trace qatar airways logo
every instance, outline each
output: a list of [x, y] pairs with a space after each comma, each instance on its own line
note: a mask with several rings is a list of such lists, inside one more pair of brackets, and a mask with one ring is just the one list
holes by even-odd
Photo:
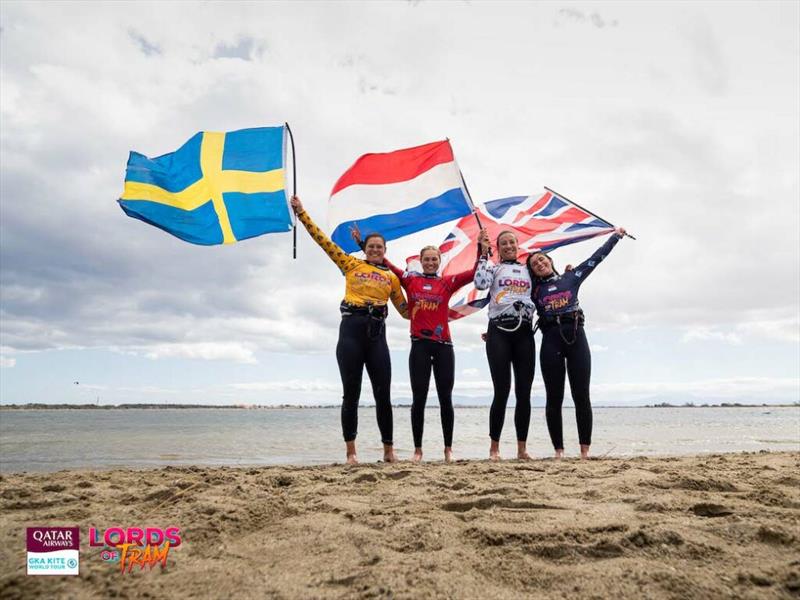
[[28, 527], [27, 532], [27, 575], [79, 575], [79, 527]]
[[120, 573], [129, 573], [138, 568], [139, 570], [152, 569], [156, 564], [160, 564], [162, 568], [166, 566], [170, 550], [181, 545], [182, 541], [179, 527], [171, 526], [164, 529], [153, 527], [142, 528], [138, 527], [111, 527], [104, 530], [99, 530], [94, 527], [89, 527], [89, 547], [104, 547], [100, 554], [101, 559], [107, 562], [119, 562]]

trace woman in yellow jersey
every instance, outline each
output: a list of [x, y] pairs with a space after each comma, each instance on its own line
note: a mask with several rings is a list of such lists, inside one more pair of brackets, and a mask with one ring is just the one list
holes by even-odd
[[346, 282], [345, 295], [340, 307], [342, 316], [336, 354], [343, 386], [343, 401], [341, 411], [341, 419], [348, 463], [357, 464], [355, 440], [357, 433], [358, 407], [364, 366], [370, 379], [376, 404], [377, 420], [382, 439], [385, 462], [396, 462], [397, 458], [393, 449], [393, 426], [390, 396], [391, 372], [390, 356], [386, 341], [384, 321], [388, 312], [387, 304], [390, 299], [402, 317], [408, 318], [406, 303], [398, 278], [384, 265], [385, 239], [379, 234], [369, 234], [365, 240], [366, 260], [361, 260], [347, 254], [316, 226], [305, 211], [299, 197], [293, 196], [290, 202], [297, 216], [312, 237], [344, 274]]

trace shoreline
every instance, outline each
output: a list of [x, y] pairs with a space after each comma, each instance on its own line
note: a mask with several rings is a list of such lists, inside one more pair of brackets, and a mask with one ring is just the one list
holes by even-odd
[[[176, 467], [70, 471], [41, 474], [3, 474], [1, 495], [0, 596], [11, 598], [46, 597], [166, 597], [323, 598], [581, 597], [656, 598], [705, 597], [792, 598], [800, 592], [800, 452], [761, 452], [674, 457], [646, 457], [489, 462], [372, 463], [353, 466]], [[104, 562], [88, 548], [87, 528], [180, 526], [183, 544], [170, 552], [167, 568], [121, 575], [116, 565]], [[25, 575], [25, 527], [33, 525], [81, 527], [81, 574], [76, 577], [30, 577]]]
[[[31, 403], [29, 404], [0, 404], [0, 411], [39, 410], [160, 410], [171, 409], [176, 410], [199, 409], [252, 410], [309, 409], [339, 409], [341, 404], [300, 405], [290, 404], [268, 405], [213, 405], [191, 404], [125, 404], [113, 405], [91, 404], [55, 404]], [[701, 404], [689, 403], [679, 404], [662, 403], [658, 404], [634, 405], [593, 405], [592, 409], [622, 408], [629, 409], [652, 408], [679, 408], [683, 409], [698, 408], [800, 408], [800, 403], [766, 404], [723, 403], [717, 404]], [[454, 403], [454, 407], [470, 409], [489, 408], [491, 404], [478, 404], [474, 405]], [[392, 404], [392, 408], [411, 408], [411, 404], [400, 403]], [[426, 404], [425, 410], [439, 409], [439, 405], [435, 402]], [[358, 406], [364, 408], [374, 408], [374, 403], [363, 403]], [[532, 407], [543, 408], [545, 404], [532, 404]], [[509, 408], [515, 405], [510, 403]]]
[[769, 450], [765, 449], [752, 451], [743, 450], [694, 452], [689, 454], [632, 454], [605, 453], [591, 456], [587, 459], [582, 459], [577, 455], [568, 455], [560, 459], [550, 456], [533, 455], [529, 460], [518, 459], [510, 455], [505, 455], [498, 461], [493, 461], [488, 458], [457, 458], [451, 463], [445, 463], [443, 459], [432, 459], [426, 456], [421, 463], [414, 463], [410, 457], [402, 457], [395, 463], [386, 463], [381, 458], [367, 459], [362, 458], [357, 465], [348, 465], [344, 459], [285, 463], [244, 462], [233, 464], [194, 462], [190, 461], [159, 464], [104, 464], [63, 468], [56, 470], [30, 470], [8, 471], [0, 469], [0, 483], [7, 477], [22, 476], [45, 477], [49, 475], [70, 474], [76, 473], [89, 475], [99, 473], [108, 474], [115, 471], [138, 472], [157, 472], [163, 470], [191, 470], [204, 469], [209, 470], [278, 469], [356, 468], [367, 467], [411, 466], [415, 468], [458, 466], [473, 464], [486, 464], [490, 465], [556, 463], [573, 461], [579, 463], [591, 463], [601, 461], [661, 460], [670, 461], [686, 459], [702, 459], [731, 456], [789, 454], [798, 456], [798, 467], [800, 467], [800, 443], [786, 440], [787, 444], [792, 443], [799, 447], [795, 450]]

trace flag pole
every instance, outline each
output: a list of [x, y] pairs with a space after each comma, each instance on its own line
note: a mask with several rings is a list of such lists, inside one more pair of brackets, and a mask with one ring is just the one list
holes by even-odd
[[[295, 147], [292, 132], [287, 121], [285, 122], [285, 126], [290, 138], [292, 155], [293, 186], [293, 196], [296, 196], [297, 189], [296, 180], [296, 172]], [[297, 259], [297, 237], [296, 216], [293, 225], [293, 259]]]
[[[483, 230], [483, 226], [480, 219], [479, 215], [472, 199], [464, 178], [464, 177], [459, 168], [459, 174], [471, 208], [472, 209], [472, 213], [476, 220], [480, 230]], [[492, 256], [492, 251], [490, 246], [488, 249], [488, 256]]]
[[[471, 209], [472, 213], [476, 220], [480, 230], [484, 229], [479, 216], [479, 215], [473, 201], [464, 177], [459, 167], [458, 168], [463, 187], [466, 194], [467, 199]], [[492, 251], [490, 246], [488, 250], [488, 255], [492, 257]], [[449, 144], [450, 142], [449, 138], [445, 139]], [[454, 161], [455, 163], [455, 156]]]
[[[553, 194], [562, 198], [566, 200], [578, 208], [596, 218], [609, 223], [612, 227], [616, 227], [607, 220], [599, 216], [583, 207], [577, 203], [571, 200], [565, 196], [546, 186], [544, 186], [544, 189]], [[630, 234], [626, 232], [625, 236], [630, 238], [636, 241], [636, 238]]]

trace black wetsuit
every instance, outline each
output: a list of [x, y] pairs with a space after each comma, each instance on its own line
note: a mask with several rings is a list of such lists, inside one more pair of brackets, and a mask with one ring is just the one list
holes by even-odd
[[555, 449], [564, 449], [561, 410], [564, 395], [565, 375], [569, 377], [571, 391], [575, 408], [580, 445], [591, 445], [592, 425], [592, 413], [590, 399], [591, 355], [584, 329], [584, 317], [578, 301], [578, 290], [585, 279], [613, 248], [622, 237], [614, 233], [591, 257], [572, 270], [560, 275], [556, 274], [546, 279], [534, 279], [532, 295], [539, 317], [539, 324], [543, 337], [540, 353], [540, 364], [546, 392], [546, 419], [551, 440]]
[[490, 301], [488, 306], [489, 320], [486, 343], [486, 352], [493, 384], [494, 394], [490, 411], [490, 438], [496, 442], [500, 441], [511, 383], [512, 367], [514, 373], [516, 405], [514, 418], [518, 442], [525, 442], [529, 433], [531, 388], [535, 369], [535, 343], [532, 330], [532, 319], [534, 308], [531, 296], [532, 280], [526, 268], [515, 261], [503, 261], [493, 264], [481, 257], [475, 276], [476, 289], [489, 289]]
[[356, 439], [358, 420], [358, 408], [364, 366], [370, 378], [376, 406], [377, 421], [383, 444], [393, 444], [393, 423], [390, 397], [391, 371], [390, 355], [386, 340], [384, 319], [369, 315], [365, 309], [348, 314], [343, 311], [336, 354], [343, 386], [343, 401], [341, 409], [341, 418], [344, 440], [348, 442]]
[[411, 411], [412, 430], [415, 447], [421, 448], [424, 425], [424, 413], [432, 369], [439, 400], [444, 442], [445, 447], [452, 447], [454, 412], [452, 401], [452, 391], [454, 383], [454, 369], [455, 363], [453, 345], [426, 339], [412, 339], [409, 361], [413, 399]]
[[[531, 322], [524, 319], [516, 331], [505, 331], [498, 326], [495, 321], [490, 320], [487, 333], [486, 352], [494, 389], [494, 395], [490, 411], [490, 438], [499, 443], [503, 427], [506, 407], [511, 385], [511, 374], [513, 366], [516, 403], [514, 419], [518, 441], [526, 441], [529, 429], [531, 408], [530, 402], [531, 390], [535, 368], [535, 344]], [[509, 324], [509, 330], [514, 325]]]

